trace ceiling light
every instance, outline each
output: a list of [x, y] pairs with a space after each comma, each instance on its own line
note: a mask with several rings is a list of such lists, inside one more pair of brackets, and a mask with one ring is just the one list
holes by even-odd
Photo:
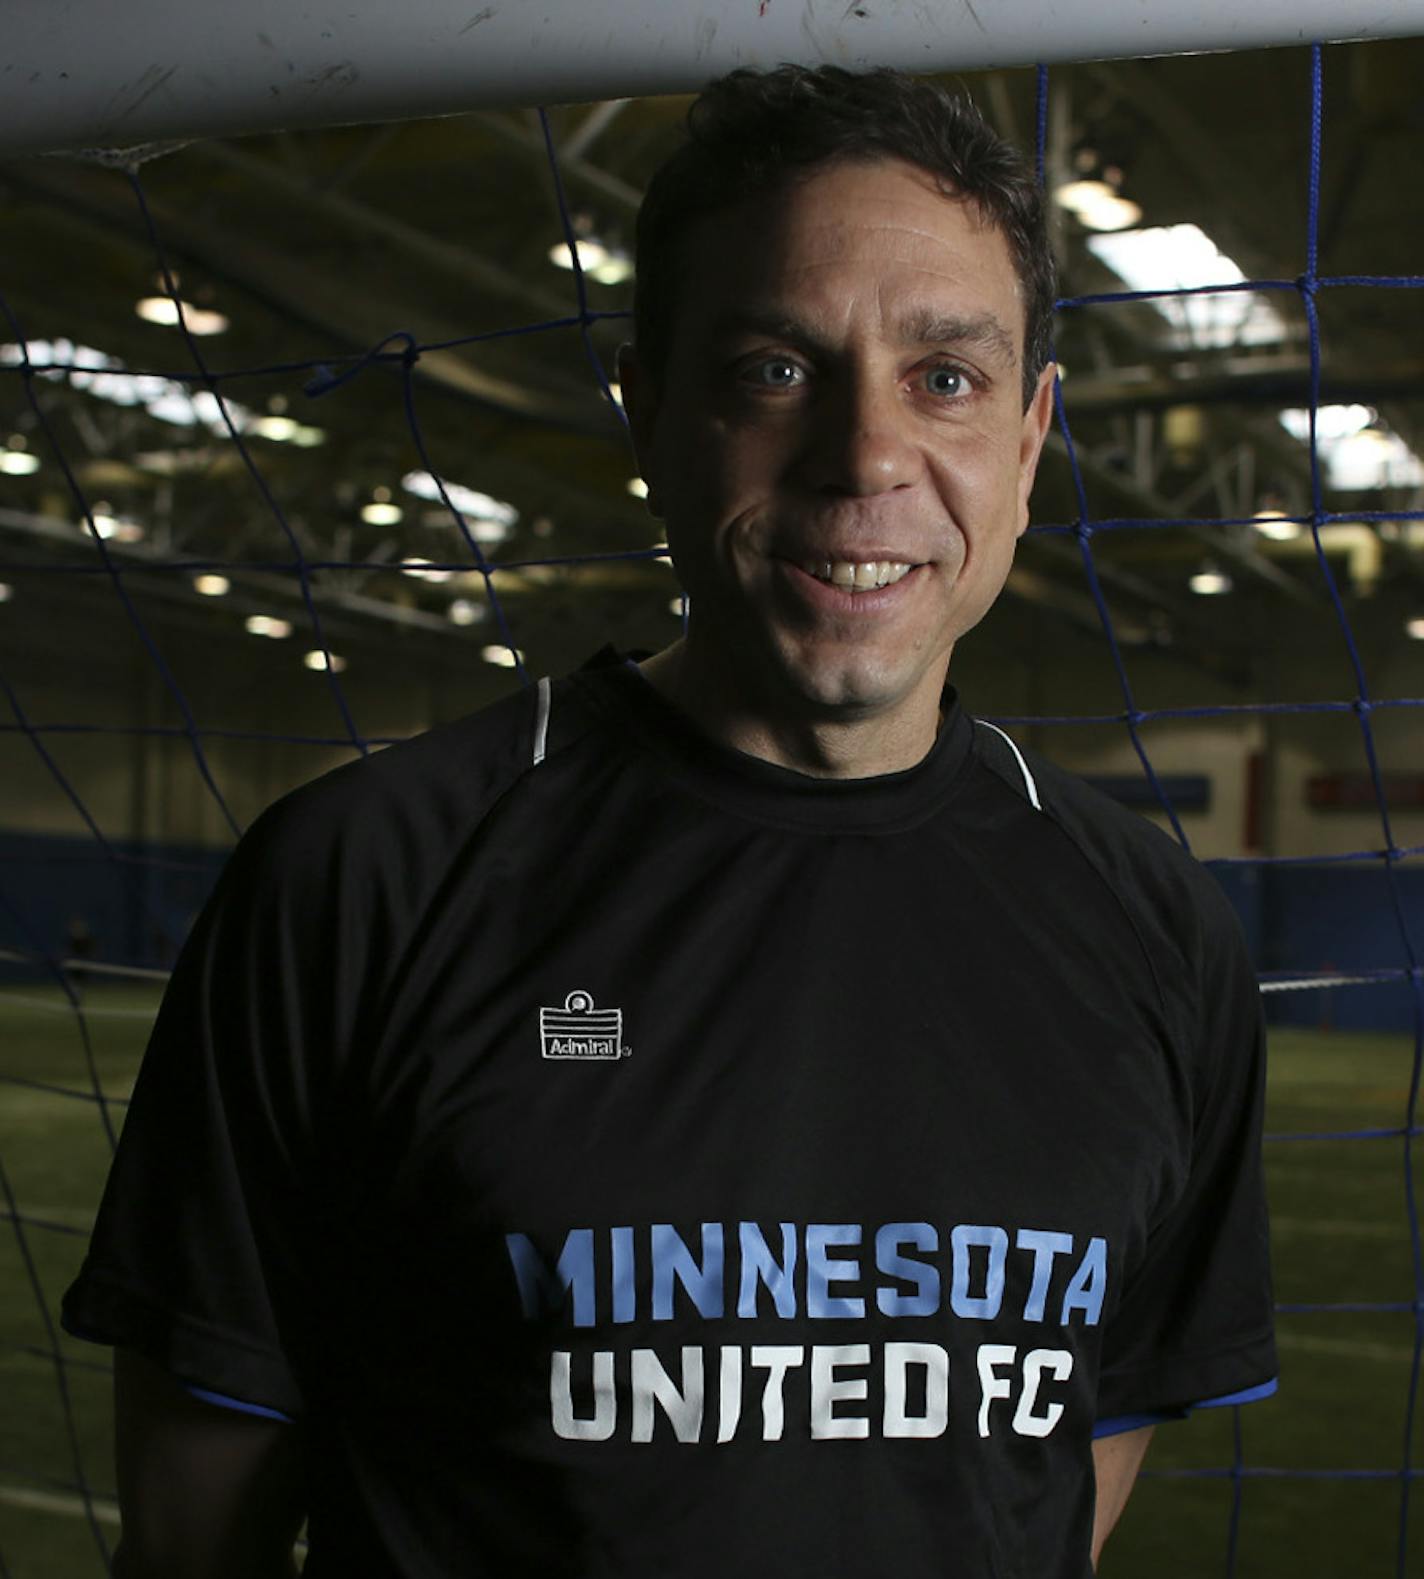
[[1259, 510], [1254, 517], [1253, 524], [1257, 534], [1269, 540], [1280, 541], [1291, 541], [1300, 536], [1303, 529], [1299, 522], [1287, 518], [1284, 511], [1272, 508]]
[[90, 516], [95, 534], [102, 539], [125, 543], [139, 542], [145, 535], [143, 527], [135, 522], [115, 516], [112, 512], [112, 507], [105, 503], [99, 503], [94, 506]]
[[361, 508], [360, 519], [367, 524], [378, 526], [395, 525], [401, 521], [403, 514], [401, 507], [393, 503], [374, 500]]
[[226, 576], [215, 573], [206, 573], [195, 576], [193, 584], [196, 591], [203, 596], [216, 597], [226, 595], [230, 590], [230, 581]]
[[649, 494], [649, 489], [647, 484], [641, 476], [636, 476], [629, 479], [626, 484], [626, 491], [635, 498], [646, 499]]
[[285, 639], [292, 634], [292, 625], [288, 620], [259, 614], [250, 616], [244, 621], [246, 631], [251, 634], [272, 639]]
[[13, 597], [13, 589], [11, 585], [7, 583], [0, 582], [0, 604], [7, 602]]
[[1099, 179], [1084, 179], [1067, 183], [1055, 192], [1057, 202], [1072, 212], [1086, 228], [1101, 232], [1125, 230], [1138, 224], [1143, 216], [1140, 205], [1123, 197], [1106, 181]]
[[441, 583], [449, 581], [455, 573], [452, 569], [435, 567], [430, 560], [422, 558], [409, 558], [400, 562], [400, 568], [405, 575], [431, 583]]
[[1411, 639], [1424, 640], [1424, 618], [1412, 618], [1406, 622], [1406, 633]]
[[1228, 346], [1278, 343], [1286, 338], [1286, 322], [1275, 306], [1259, 293], [1244, 290], [1206, 291], [1204, 287], [1244, 285], [1246, 278], [1242, 270], [1198, 225], [1185, 223], [1087, 237], [1087, 248], [1134, 292], [1198, 291], [1202, 294], [1155, 297], [1150, 305], [1174, 327], [1174, 342], [1183, 347], [1223, 348]]
[[292, 441], [302, 426], [296, 419], [283, 415], [264, 415], [256, 418], [248, 425], [247, 432], [276, 442]]
[[303, 424], [298, 424], [296, 432], [291, 435], [290, 441], [298, 447], [313, 447], [318, 446], [325, 442], [326, 436], [325, 431], [317, 427]]
[[605, 260], [594, 266], [586, 266], [588, 274], [598, 283], [607, 286], [614, 286], [624, 283], [633, 276], [634, 270], [632, 261], [623, 255], [610, 253]]
[[[584, 273], [592, 273], [610, 261], [610, 254], [600, 243], [588, 238], [579, 238], [576, 242], [580, 267]], [[560, 241], [550, 248], [548, 255], [550, 261], [560, 268], [571, 270], [575, 267], [573, 257], [567, 241]]]
[[468, 599], [457, 599], [452, 601], [447, 610], [447, 617], [451, 623], [461, 627], [467, 627], [483, 620], [486, 612], [483, 606]]
[[[512, 527], [519, 521], [519, 513], [513, 506], [477, 490], [443, 479], [445, 496], [464, 517], [497, 524], [506, 528]], [[408, 472], [401, 480], [405, 490], [421, 498], [443, 504], [441, 486], [429, 471]]]
[[1230, 576], [1208, 565], [1190, 578], [1189, 584], [1192, 591], [1198, 595], [1207, 596], [1221, 595], [1230, 591], [1233, 583]]
[[610, 380], [608, 386], [608, 391], [614, 401], [621, 405], [623, 399], [621, 383], [616, 380]]
[[668, 606], [671, 613], [680, 619], [684, 616], [686, 609], [686, 600], [681, 594], [671, 600]]
[[[199, 307], [193, 303], [181, 301], [182, 320], [191, 335], [208, 336], [225, 332], [229, 326], [229, 319], [221, 313]], [[151, 296], [140, 299], [135, 306], [136, 314], [146, 321], [161, 326], [173, 327], [179, 324], [179, 302], [169, 296]]]
[[523, 654], [504, 644], [490, 644], [481, 648], [481, 656], [484, 661], [498, 667], [513, 668], [523, 661]]
[[346, 669], [347, 663], [344, 658], [334, 653], [327, 653], [320, 650], [312, 650], [305, 653], [302, 660], [305, 667], [314, 671], [339, 673]]
[[30, 475], [39, 469], [41, 463], [37, 457], [22, 449], [7, 449], [0, 452], [0, 473], [15, 476]]

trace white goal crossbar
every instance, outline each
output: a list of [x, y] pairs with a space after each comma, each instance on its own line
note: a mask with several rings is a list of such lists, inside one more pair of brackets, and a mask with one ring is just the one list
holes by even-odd
[[738, 66], [770, 67], [784, 62], [947, 71], [1424, 34], [1424, 0], [1009, 0], [340, 0], [12, 0], [4, 9], [4, 43], [0, 50], [0, 155], [131, 147], [159, 141], [452, 114], [484, 107], [558, 103], [695, 91], [713, 77]]

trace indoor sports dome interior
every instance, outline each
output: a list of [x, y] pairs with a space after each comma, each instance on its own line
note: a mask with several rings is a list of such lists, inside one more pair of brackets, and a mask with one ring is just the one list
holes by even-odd
[[[632, 467], [613, 364], [630, 325], [633, 219], [644, 183], [675, 142], [689, 97], [632, 76], [626, 98], [563, 90], [543, 113], [529, 93], [389, 117], [322, 107], [319, 124], [225, 136], [175, 129], [127, 151], [0, 135], [0, 1203], [0, 1574], [22, 1579], [98, 1579], [117, 1539], [106, 1355], [59, 1334], [57, 1305], [78, 1261], [163, 977], [235, 837], [274, 798], [317, 774], [581, 663], [605, 644], [648, 653], [677, 637], [685, 605]], [[1007, 595], [955, 652], [951, 675], [968, 707], [1164, 826], [1212, 868], [1241, 915], [1262, 980], [1273, 1038], [1266, 1160], [1275, 1224], [1282, 1385], [1276, 1400], [1163, 1428], [1101, 1572], [1117, 1577], [1424, 1574], [1419, 1396], [1424, 1289], [1416, 1178], [1424, 879], [1424, 37], [1309, 44], [1329, 29], [1286, 29], [1273, 47], [1110, 59], [1056, 58], [935, 73], [965, 85], [994, 124], [1041, 160], [1061, 275], [1055, 333], [1062, 397]], [[795, 59], [876, 62], [843, 44], [861, 10], [806, 4]], [[1424, 33], [1418, 5], [1398, 7], [1400, 33]], [[686, 90], [704, 57], [684, 38]]]

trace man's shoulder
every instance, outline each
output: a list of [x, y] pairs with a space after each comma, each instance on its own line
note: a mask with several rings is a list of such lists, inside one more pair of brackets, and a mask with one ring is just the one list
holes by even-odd
[[1139, 923], [1147, 921], [1174, 935], [1179, 945], [1194, 953], [1204, 931], [1237, 930], [1234, 912], [1222, 888], [1204, 865], [1175, 838], [1139, 812], [1122, 804], [1039, 753], [1015, 744], [997, 749], [990, 726], [979, 725], [980, 753], [990, 767], [1048, 816]]
[[[248, 859], [310, 871], [338, 860], [362, 868], [389, 866], [410, 871], [448, 860], [450, 852], [472, 834], [500, 801], [558, 752], [570, 748], [593, 723], [568, 681], [540, 681], [467, 715], [357, 757], [288, 792], [267, 808], [250, 827], [239, 846]], [[550, 735], [551, 697], [560, 699], [557, 739]]]

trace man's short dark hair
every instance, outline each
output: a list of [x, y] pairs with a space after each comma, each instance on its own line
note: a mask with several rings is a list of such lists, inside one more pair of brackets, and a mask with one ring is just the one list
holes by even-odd
[[830, 163], [895, 158], [916, 166], [942, 181], [947, 195], [970, 201], [1007, 242], [1025, 300], [1024, 400], [1026, 405], [1049, 356], [1055, 279], [1040, 190], [1023, 156], [990, 127], [970, 99], [926, 80], [883, 68], [860, 74], [829, 65], [814, 69], [786, 65], [767, 73], [741, 68], [712, 83], [688, 110], [686, 142], [657, 170], [638, 216], [636, 246], [635, 336], [640, 358], [656, 373], [667, 355], [676, 300], [679, 248], [689, 228], [701, 217], [773, 189], [793, 176]]

